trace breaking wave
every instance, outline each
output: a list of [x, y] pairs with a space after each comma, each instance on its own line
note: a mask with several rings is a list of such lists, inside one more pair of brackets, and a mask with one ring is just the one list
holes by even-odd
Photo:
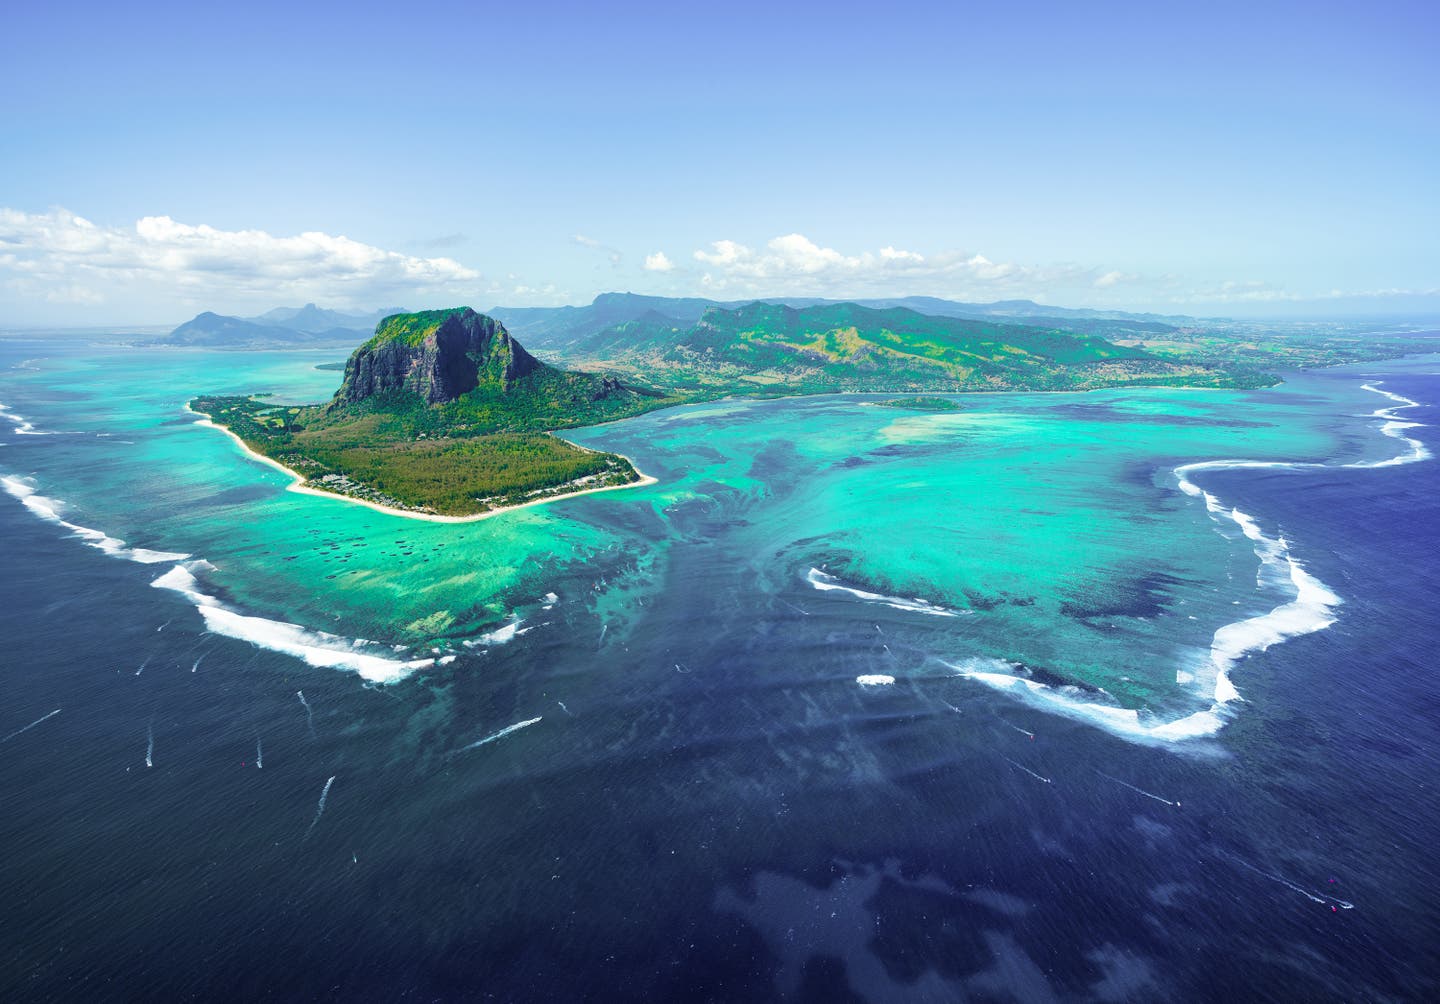
[[1202, 499], [1211, 518], [1232, 521], [1252, 544], [1260, 563], [1256, 578], [1260, 587], [1281, 593], [1283, 601], [1266, 613], [1220, 626], [1213, 635], [1207, 665], [1193, 674], [1177, 674], [1211, 701], [1209, 707], [1174, 720], [1164, 720], [1149, 712], [1100, 703], [1080, 688], [1051, 686], [1018, 674], [1020, 667], [1002, 661], [977, 659], [949, 665], [962, 675], [1044, 710], [1086, 722], [1134, 742], [1168, 743], [1216, 734], [1228, 720], [1233, 703], [1243, 699], [1229, 676], [1238, 661], [1288, 639], [1320, 631], [1333, 624], [1342, 599], [1294, 558], [1284, 537], [1268, 537], [1252, 517], [1194, 484], [1189, 475], [1202, 471], [1246, 469], [1373, 469], [1423, 461], [1431, 456], [1425, 445], [1404, 433], [1422, 424], [1400, 420], [1394, 413], [1420, 404], [1367, 382], [1362, 388], [1396, 402], [1371, 414], [1383, 421], [1381, 433], [1407, 443], [1408, 452], [1381, 461], [1359, 461], [1338, 465], [1307, 462], [1223, 460], [1192, 463], [1173, 469], [1181, 492]]
[[214, 567], [202, 559], [191, 560], [188, 554], [133, 547], [102, 532], [67, 521], [60, 514], [65, 503], [39, 494], [31, 484], [15, 476], [2, 476], [0, 485], [35, 515], [70, 530], [75, 537], [109, 555], [142, 564], [174, 563], [174, 567], [154, 581], [151, 585], [180, 593], [193, 602], [211, 632], [250, 642], [259, 647], [295, 656], [315, 667], [349, 669], [372, 683], [391, 683], [434, 663], [435, 659], [403, 660], [376, 653], [378, 646], [285, 622], [240, 613], [202, 590], [194, 572]]
[[867, 591], [844, 584], [834, 576], [812, 567], [807, 574], [807, 579], [814, 588], [821, 591], [840, 591], [865, 601], [882, 604], [893, 608], [932, 615], [950, 617], [956, 616], [959, 612], [930, 602], [920, 598], [907, 599], [899, 597], [894, 597]]
[[33, 424], [22, 416], [12, 411], [4, 404], [0, 402], [0, 419], [7, 420], [15, 425], [15, 434], [20, 435], [49, 435], [45, 431], [37, 429]]
[[376, 653], [380, 647], [359, 639], [351, 639], [294, 624], [241, 613], [228, 607], [215, 597], [203, 592], [194, 572], [212, 568], [209, 562], [199, 560], [176, 565], [152, 583], [154, 587], [172, 590], [188, 598], [201, 614], [209, 631], [252, 643], [258, 647], [294, 656], [317, 668], [335, 668], [353, 671], [367, 681], [383, 684], [397, 682], [416, 670], [434, 665], [434, 659], [403, 660]]
[[60, 515], [64, 502], [38, 494], [35, 488], [18, 477], [4, 475], [0, 480], [0, 485], [34, 514], [46, 520], [66, 528], [89, 545], [110, 555], [143, 564], [151, 564], [181, 561], [190, 556], [186, 554], [131, 547], [122, 540], [111, 537], [100, 531], [69, 522]]

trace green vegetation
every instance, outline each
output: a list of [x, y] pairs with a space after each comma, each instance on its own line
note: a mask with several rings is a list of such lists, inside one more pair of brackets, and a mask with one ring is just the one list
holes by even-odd
[[915, 411], [930, 412], [945, 412], [963, 410], [963, 406], [952, 399], [926, 396], [913, 396], [873, 402], [875, 406]]
[[393, 342], [412, 348], [421, 346], [426, 338], [434, 335], [444, 322], [463, 314], [471, 308], [461, 307], [393, 315], [380, 321], [377, 326], [375, 335], [360, 348], [364, 350], [372, 350], [386, 343]]
[[296, 472], [306, 486], [397, 509], [462, 517], [567, 493], [634, 483], [641, 477], [624, 457], [586, 450], [547, 434], [551, 430], [614, 420], [678, 402], [678, 398], [602, 376], [556, 369], [532, 359], [496, 322], [463, 308], [385, 318], [374, 336], [351, 355], [341, 389], [326, 406], [279, 406], [257, 397], [212, 396], [198, 398], [190, 405], [235, 433], [248, 447]]
[[874, 309], [847, 303], [796, 308], [754, 302], [734, 310], [710, 308], [693, 327], [654, 313], [594, 334], [574, 347], [575, 357], [601, 362], [691, 393], [789, 394], [840, 391], [923, 391], [1082, 390], [1121, 385], [1260, 386], [1275, 382], [1273, 377], [1204, 360], [1161, 357], [1135, 345], [1117, 344], [1097, 335], [983, 319], [927, 316], [905, 308]]
[[[575, 491], [634, 483], [640, 476], [623, 457], [583, 450], [546, 433], [625, 418], [661, 407], [731, 394], [766, 396], [837, 392], [1075, 391], [1120, 386], [1264, 387], [1279, 381], [1272, 370], [1402, 356], [1428, 347], [1411, 336], [1376, 337], [1353, 330], [1275, 329], [1225, 322], [1193, 327], [1134, 319], [1044, 317], [1026, 325], [992, 317], [929, 316], [907, 308], [828, 303], [798, 308], [757, 302], [729, 309], [711, 305], [693, 324], [650, 308], [667, 300], [629, 297], [623, 305], [599, 298], [589, 314], [616, 307], [648, 308], [571, 342], [572, 354], [632, 375], [634, 381], [547, 366], [530, 354], [497, 321], [466, 308], [388, 315], [348, 360], [341, 388], [326, 406], [274, 406], [261, 397], [205, 397], [191, 405], [234, 431], [249, 447], [298, 473], [308, 486], [400, 509], [447, 515], [468, 515]], [[951, 411], [964, 406], [943, 397], [910, 396], [875, 403], [908, 410]], [[687, 309], [701, 309], [704, 301], [684, 302]], [[672, 388], [652, 390], [638, 380]]]
[[401, 510], [456, 516], [471, 515], [559, 494], [638, 482], [639, 475], [626, 459], [615, 455], [589, 451], [544, 433], [501, 432], [448, 436], [409, 432], [416, 427], [403, 415], [387, 415], [378, 410], [353, 420], [338, 420], [321, 407], [272, 406], [260, 397], [200, 397], [190, 407], [235, 432], [251, 449], [280, 463], [302, 477], [306, 486]]
[[1436, 342], [1415, 335], [1382, 334], [1340, 325], [1230, 323], [1219, 321], [1178, 328], [1153, 336], [1127, 338], [1120, 342], [1158, 357], [1184, 363], [1225, 368], [1236, 373], [1264, 374], [1268, 371], [1330, 366], [1395, 358], [1423, 351], [1435, 351]]

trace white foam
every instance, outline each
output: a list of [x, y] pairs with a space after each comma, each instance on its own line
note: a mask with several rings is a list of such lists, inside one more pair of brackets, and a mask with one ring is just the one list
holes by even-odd
[[866, 601], [879, 603], [897, 609], [939, 616], [952, 617], [958, 615], [955, 611], [919, 598], [907, 599], [870, 592], [845, 585], [833, 576], [812, 567], [807, 574], [807, 579], [814, 588], [821, 591], [840, 591]]
[[1403, 434], [1406, 430], [1423, 427], [1421, 423], [1403, 421], [1396, 417], [1395, 412], [1421, 406], [1417, 402], [1371, 384], [1363, 384], [1363, 389], [1379, 394], [1395, 402], [1395, 406], [1379, 409], [1372, 413], [1372, 417], [1384, 419], [1380, 432], [1388, 437], [1401, 440], [1409, 446], [1409, 452], [1386, 460], [1354, 463], [1344, 466], [1360, 468], [1382, 468], [1423, 461], [1431, 456], [1424, 443]]
[[862, 686], [867, 687], [890, 685], [894, 684], [895, 680], [893, 676], [881, 674], [868, 674], [856, 676], [856, 683]]
[[995, 661], [974, 660], [953, 667], [963, 675], [1049, 711], [1093, 724], [1120, 736], [1139, 742], [1171, 742], [1216, 734], [1225, 723], [1232, 703], [1243, 699], [1229, 676], [1239, 660], [1287, 639], [1323, 630], [1335, 622], [1340, 597], [1295, 560], [1284, 537], [1267, 537], [1254, 518], [1236, 508], [1227, 508], [1217, 497], [1195, 485], [1188, 475], [1203, 470], [1348, 468], [1363, 469], [1394, 466], [1426, 459], [1430, 456], [1424, 445], [1403, 433], [1419, 424], [1398, 420], [1393, 412], [1419, 403], [1366, 383], [1362, 388], [1394, 400], [1397, 405], [1377, 410], [1372, 416], [1384, 420], [1381, 433], [1408, 443], [1410, 452], [1381, 461], [1358, 461], [1336, 466], [1310, 462], [1227, 460], [1202, 461], [1173, 469], [1181, 492], [1202, 499], [1213, 518], [1231, 520], [1253, 547], [1260, 564], [1257, 574], [1257, 587], [1285, 590], [1294, 594], [1265, 614], [1222, 625], [1213, 635], [1207, 674], [1176, 670], [1177, 683], [1203, 686], [1210, 707], [1171, 721], [1158, 720], [1145, 712], [1087, 700], [1077, 688], [1054, 688], [1015, 674], [1016, 666]]
[[474, 639], [466, 640], [463, 644], [469, 647], [479, 647], [504, 644], [514, 639], [518, 635], [524, 633], [530, 629], [520, 630], [524, 619], [517, 618], [512, 621], [493, 631], [481, 635]]
[[64, 502], [38, 494], [37, 489], [16, 476], [2, 476], [0, 485], [34, 514], [69, 530], [87, 544], [111, 556], [143, 564], [151, 564], [180, 561], [189, 558], [187, 554], [129, 547], [123, 540], [111, 537], [100, 531], [72, 523], [61, 517]]
[[957, 664], [946, 663], [961, 676], [981, 683], [1039, 709], [1093, 725], [1132, 741], [1160, 744], [1215, 734], [1224, 725], [1223, 706], [1217, 703], [1205, 710], [1171, 721], [1159, 720], [1149, 713], [1084, 699], [1078, 687], [1055, 688], [1013, 673], [1018, 667], [995, 660], [976, 659]]
[[398, 681], [418, 669], [432, 665], [435, 660], [425, 659], [405, 661], [378, 655], [368, 650], [363, 642], [281, 621], [242, 614], [229, 608], [202, 590], [192, 570], [209, 566], [208, 562], [198, 561], [177, 565], [154, 581], [151, 586], [172, 590], [191, 600], [204, 618], [207, 629], [215, 633], [250, 642], [256, 646], [294, 656], [317, 668], [334, 668], [354, 671], [367, 681], [384, 684]]
[[0, 402], [0, 417], [11, 422], [16, 426], [15, 431], [17, 435], [48, 435], [44, 431], [36, 429], [34, 425], [22, 416], [12, 411], [4, 404]]

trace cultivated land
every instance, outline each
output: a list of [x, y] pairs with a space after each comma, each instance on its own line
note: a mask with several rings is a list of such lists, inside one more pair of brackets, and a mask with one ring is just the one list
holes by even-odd
[[1279, 382], [1274, 370], [1394, 357], [1434, 346], [1416, 335], [1367, 336], [1353, 330], [1267, 331], [1251, 326], [1135, 316], [1012, 316], [982, 311], [1060, 311], [1031, 304], [966, 305], [924, 300], [927, 309], [980, 312], [983, 316], [931, 315], [906, 306], [829, 303], [721, 305], [610, 293], [589, 306], [507, 312], [587, 372], [542, 363], [518, 343], [498, 320], [466, 308], [390, 315], [346, 361], [344, 382], [330, 403], [306, 407], [274, 405], [264, 397], [198, 397], [191, 406], [236, 435], [248, 449], [292, 471], [302, 489], [334, 494], [413, 516], [470, 518], [584, 492], [624, 487], [646, 481], [625, 456], [584, 450], [551, 433], [629, 417], [658, 408], [730, 395], [775, 396], [853, 391], [909, 394], [880, 404], [918, 410], [952, 410], [960, 405], [933, 394], [974, 391], [1072, 391], [1124, 386], [1261, 387]]
[[293, 471], [304, 488], [332, 493], [408, 514], [468, 517], [572, 494], [641, 483], [642, 477], [625, 457], [583, 449], [548, 433], [554, 430], [623, 418], [672, 403], [677, 399], [608, 378], [557, 369], [533, 359], [495, 321], [465, 309], [393, 316], [381, 322], [376, 335], [351, 355], [342, 387], [326, 406], [280, 406], [262, 397], [202, 396], [190, 405], [236, 435], [250, 450]]

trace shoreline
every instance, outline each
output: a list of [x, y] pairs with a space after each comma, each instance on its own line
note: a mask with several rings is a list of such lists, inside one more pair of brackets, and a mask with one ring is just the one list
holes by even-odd
[[[306, 479], [298, 473], [275, 460], [253, 450], [232, 430], [191, 409], [187, 403], [184, 410], [199, 416], [196, 425], [216, 430], [226, 435], [250, 458], [271, 466], [292, 478], [292, 483], [286, 486], [286, 491], [363, 506], [385, 514], [430, 522], [447, 523], [465, 523], [476, 522], [513, 511], [589, 494], [650, 486], [659, 483], [657, 478], [644, 474], [630, 458], [620, 454], [614, 454], [629, 462], [641, 480], [630, 483], [577, 490], [492, 509], [486, 512], [465, 516], [450, 516], [397, 509], [369, 501], [309, 487], [304, 483]], [[587, 452], [599, 452], [574, 444], [569, 444]]]

